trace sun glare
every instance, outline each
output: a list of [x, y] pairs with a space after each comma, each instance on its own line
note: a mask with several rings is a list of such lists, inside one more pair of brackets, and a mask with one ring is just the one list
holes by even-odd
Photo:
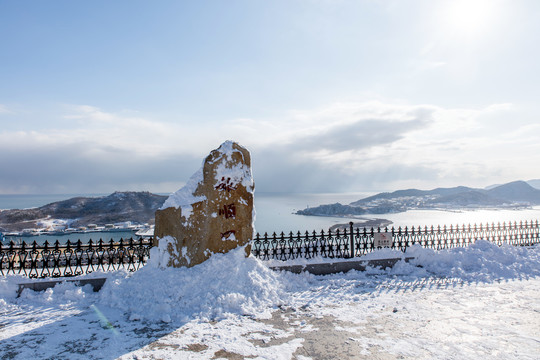
[[490, 31], [500, 2], [496, 0], [456, 0], [449, 1], [443, 11], [446, 26], [450, 32], [462, 35], [481, 35]]

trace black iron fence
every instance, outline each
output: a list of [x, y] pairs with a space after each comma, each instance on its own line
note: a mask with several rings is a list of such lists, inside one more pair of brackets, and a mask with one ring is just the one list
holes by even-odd
[[414, 244], [419, 244], [423, 247], [437, 250], [467, 246], [479, 239], [490, 241], [498, 245], [506, 244], [523, 246], [535, 244], [540, 242], [540, 228], [538, 220], [533, 221], [484, 224], [420, 227], [376, 228], [354, 228], [352, 223], [344, 230], [298, 233], [263, 235], [257, 234], [252, 244], [252, 252], [254, 256], [264, 260], [275, 259], [284, 261], [299, 258], [313, 258], [318, 256], [330, 258], [349, 258], [362, 256], [384, 245], [390, 248], [403, 251]]
[[61, 244], [58, 240], [53, 244], [45, 243], [40, 245], [35, 242], [28, 244], [24, 242], [18, 243], [0, 244], [0, 275], [17, 274], [27, 276], [31, 278], [60, 277], [67, 277], [85, 274], [100, 270], [105, 271], [124, 269], [131, 271], [137, 270], [148, 261], [150, 249], [152, 245], [152, 239], [136, 239], [132, 238], [115, 242], [111, 239], [108, 243], [102, 240], [94, 242], [91, 240], [85, 244], [80, 241]]
[[[252, 243], [252, 253], [255, 257], [265, 260], [273, 259], [286, 261], [291, 259], [320, 257], [333, 258], [349, 258], [362, 256], [382, 246], [403, 251], [415, 244], [436, 250], [467, 246], [480, 239], [489, 241], [498, 245], [507, 244], [518, 246], [527, 246], [540, 243], [540, 225], [538, 220], [532, 221], [453, 226], [388, 228], [354, 228], [352, 223], [344, 230], [281, 234], [263, 235], [257, 234]], [[105, 271], [124, 269], [131, 271], [137, 270], [147, 262], [153, 239], [132, 239], [105, 242], [101, 241], [84, 243], [80, 241], [62, 244], [57, 241], [53, 244], [46, 242], [41, 246], [35, 242], [28, 244], [24, 242], [18, 243], [0, 244], [0, 275], [19, 274], [34, 278], [75, 276], [100, 270]]]

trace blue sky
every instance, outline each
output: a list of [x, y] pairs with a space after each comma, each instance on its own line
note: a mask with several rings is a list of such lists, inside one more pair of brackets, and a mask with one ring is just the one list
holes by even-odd
[[228, 138], [239, 142], [251, 150], [257, 191], [301, 192], [374, 191], [461, 185], [482, 186], [515, 180], [540, 178], [538, 167], [540, 160], [540, 49], [540, 2], [532, 0], [379, 1], [313, 0], [266, 1], [0, 1], [0, 193], [103, 193], [119, 190], [175, 191], [197, 170], [206, 154]]

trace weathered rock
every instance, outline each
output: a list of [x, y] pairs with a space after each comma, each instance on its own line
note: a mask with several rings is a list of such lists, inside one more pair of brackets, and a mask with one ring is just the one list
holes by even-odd
[[[202, 168], [191, 177], [186, 186], [170, 196], [156, 213], [155, 224], [155, 237], [159, 247], [151, 254], [158, 257], [157, 262], [161, 267], [190, 267], [201, 263], [215, 253], [225, 253], [239, 246], [247, 245], [252, 238], [254, 231], [253, 225], [254, 217], [253, 197], [254, 185], [251, 169], [251, 160], [248, 150], [234, 142], [228, 141], [211, 152], [204, 162]], [[246, 256], [250, 251], [249, 244], [246, 248]]]

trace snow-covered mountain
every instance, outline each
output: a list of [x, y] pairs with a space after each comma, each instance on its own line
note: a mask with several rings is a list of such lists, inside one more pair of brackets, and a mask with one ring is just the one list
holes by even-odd
[[479, 189], [462, 186], [450, 188], [438, 188], [431, 190], [420, 190], [416, 189], [400, 190], [389, 193], [381, 193], [352, 202], [348, 205], [343, 205], [339, 203], [308, 208], [298, 211], [299, 215], [334, 216], [359, 215], [364, 213], [380, 214], [400, 212], [412, 209], [460, 209], [483, 208], [512, 208], [529, 207], [535, 205], [540, 205], [540, 190], [533, 187], [525, 181], [515, 181], [486, 189]]
[[540, 189], [540, 179], [531, 179], [533, 180], [528, 180], [527, 183], [531, 186], [537, 189]]
[[41, 207], [21, 210], [15, 209], [0, 211], [0, 229], [7, 231], [19, 231], [26, 228], [37, 228], [37, 222], [43, 219], [51, 218], [56, 219], [73, 219], [72, 226], [85, 226], [91, 223], [99, 225], [129, 221], [137, 223], [153, 223], [155, 211], [161, 206], [167, 197], [147, 192], [115, 192], [107, 196], [99, 197], [77, 197], [45, 205]]

